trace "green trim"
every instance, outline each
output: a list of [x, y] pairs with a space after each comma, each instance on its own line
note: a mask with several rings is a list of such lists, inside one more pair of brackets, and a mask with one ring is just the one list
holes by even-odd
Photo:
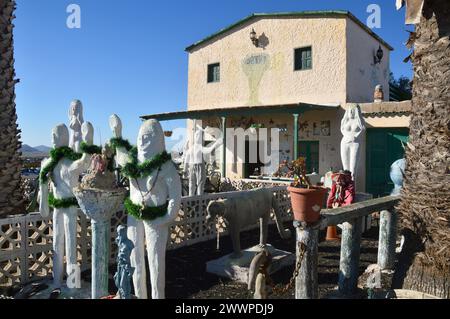
[[50, 177], [51, 180], [53, 171], [59, 162], [61, 160], [65, 158], [74, 161], [81, 159], [82, 154], [74, 152], [70, 147], [63, 147], [55, 148], [50, 151], [50, 157], [51, 159], [49, 163], [44, 167], [40, 173], [39, 178], [41, 183], [47, 183]]
[[244, 116], [249, 116], [269, 114], [279, 114], [284, 113], [295, 114], [293, 113], [301, 114], [310, 111], [337, 110], [340, 105], [319, 105], [303, 103], [294, 103], [292, 104], [270, 105], [248, 106], [244, 106], [229, 108], [224, 107], [212, 108], [205, 110], [195, 110], [166, 113], [147, 115], [141, 116], [141, 120], [155, 119], [159, 121], [177, 120], [184, 119], [203, 119], [209, 117], [215, 117], [213, 118], [221, 117]]
[[222, 126], [223, 130], [222, 135], [222, 172], [222, 178], [226, 178], [227, 167], [226, 162], [226, 149], [227, 151], [226, 144], [226, 139], [227, 141], [226, 134], [227, 117], [223, 117], [221, 118], [222, 122]]
[[102, 152], [102, 148], [96, 145], [89, 145], [85, 142], [82, 142], [80, 145], [80, 149], [82, 153], [85, 153], [91, 155], [97, 154], [101, 154]]
[[124, 203], [125, 208], [128, 214], [140, 220], [152, 221], [167, 214], [168, 202], [164, 205], [153, 207], [147, 207], [143, 208], [142, 205], [137, 205], [132, 202], [131, 199], [127, 198]]
[[172, 156], [165, 151], [156, 155], [151, 159], [146, 161], [141, 164], [138, 164], [137, 153], [137, 148], [132, 148], [131, 153], [132, 162], [127, 164], [122, 168], [121, 172], [125, 177], [132, 178], [144, 178], [150, 176], [155, 170], [159, 169], [166, 163], [172, 160]]
[[293, 114], [294, 118], [294, 137], [294, 154], [293, 159], [294, 161], [299, 158], [299, 114]]
[[300, 17], [347, 17], [354, 21], [356, 24], [390, 50], [393, 51], [393, 47], [390, 45], [379, 36], [375, 33], [349, 11], [339, 10], [330, 10], [326, 11], [310, 11], [292, 12], [270, 13], [256, 13], [249, 16], [201, 40], [191, 45], [184, 50], [190, 52], [197, 47], [227, 32], [252, 20], [258, 18], [268, 18], [291, 17], [297, 18]]
[[71, 198], [61, 199], [56, 199], [52, 193], [49, 193], [48, 202], [49, 206], [52, 208], [60, 209], [63, 208], [78, 207], [78, 202], [76, 198], [75, 197]]

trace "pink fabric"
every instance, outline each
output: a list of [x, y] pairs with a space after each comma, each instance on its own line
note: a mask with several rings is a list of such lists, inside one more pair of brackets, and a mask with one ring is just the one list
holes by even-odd
[[334, 180], [333, 182], [331, 190], [328, 197], [327, 204], [327, 208], [333, 208], [333, 204], [337, 203], [339, 207], [351, 205], [354, 201], [355, 197], [355, 186], [353, 181], [345, 180], [346, 183], [339, 186]]

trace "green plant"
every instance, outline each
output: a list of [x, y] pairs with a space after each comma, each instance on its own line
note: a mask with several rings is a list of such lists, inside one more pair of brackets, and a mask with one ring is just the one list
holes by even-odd
[[293, 187], [304, 188], [311, 188], [312, 185], [309, 179], [306, 175], [306, 160], [304, 157], [300, 157], [296, 160], [289, 162], [284, 160], [280, 165], [278, 169], [274, 174], [274, 176], [279, 177], [294, 178], [294, 182], [290, 185]]

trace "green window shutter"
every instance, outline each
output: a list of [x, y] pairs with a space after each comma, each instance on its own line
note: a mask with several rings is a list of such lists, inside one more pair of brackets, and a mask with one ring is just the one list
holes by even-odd
[[220, 63], [214, 63], [216, 64], [212, 64], [208, 65], [207, 74], [207, 82], [209, 83], [220, 82]]
[[310, 47], [307, 47], [303, 48], [295, 49], [294, 54], [294, 70], [303, 70], [312, 69], [312, 48]]

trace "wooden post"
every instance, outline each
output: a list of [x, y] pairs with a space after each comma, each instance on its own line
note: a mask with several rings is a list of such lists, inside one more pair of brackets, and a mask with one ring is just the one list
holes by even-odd
[[294, 145], [293, 160], [294, 160], [298, 159], [299, 155], [299, 132], [298, 134], [299, 128], [299, 114], [293, 114], [294, 118], [294, 130], [293, 134], [294, 140]]
[[226, 116], [221, 118], [222, 122], [222, 139], [223, 143], [222, 148], [222, 178], [226, 178], [226, 172], [227, 168], [226, 159], [226, 149], [227, 151], [226, 142], [226, 130], [227, 120]]
[[378, 263], [379, 267], [383, 270], [388, 269], [393, 269], [395, 261], [395, 254], [397, 234], [397, 223], [398, 217], [396, 212], [393, 209], [390, 211], [385, 210], [381, 212], [380, 219], [379, 248], [378, 246]]
[[362, 217], [353, 219], [349, 222], [343, 222], [341, 245], [340, 269], [339, 274], [339, 292], [345, 296], [349, 296], [356, 293], [359, 270], [360, 246], [361, 240]]
[[298, 221], [294, 221], [294, 227], [296, 227], [297, 239], [296, 243], [297, 247], [296, 251], [297, 253], [297, 263], [301, 255], [300, 254], [299, 243], [302, 242], [308, 247], [301, 265], [300, 271], [295, 283], [295, 299], [318, 299], [318, 276], [317, 272], [318, 260], [318, 249], [319, 227], [312, 227], [308, 226], [302, 227]]

